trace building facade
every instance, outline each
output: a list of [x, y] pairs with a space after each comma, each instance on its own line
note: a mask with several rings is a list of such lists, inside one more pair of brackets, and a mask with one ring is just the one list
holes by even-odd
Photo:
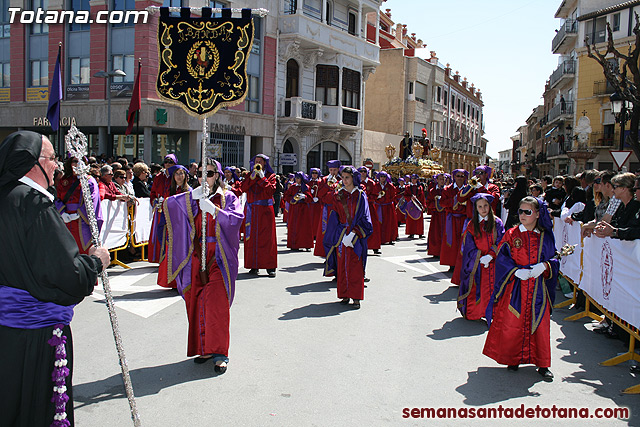
[[[150, 6], [175, 6], [232, 8], [255, 7], [255, 3], [246, 1], [158, 0], [0, 0], [0, 76], [0, 139], [19, 129], [34, 130], [48, 135], [61, 152], [61, 146], [46, 119], [48, 93], [60, 42], [62, 47], [63, 100], [61, 104], [61, 124], [63, 135], [72, 123], [88, 136], [90, 152], [141, 158], [148, 162], [159, 162], [167, 153], [174, 152], [182, 164], [200, 159], [202, 121], [187, 114], [179, 107], [159, 100], [155, 90], [158, 61], [157, 32], [158, 14], [149, 14], [147, 23], [97, 24], [9, 24], [7, 8], [89, 11], [93, 19], [99, 11], [141, 11]], [[356, 163], [360, 158], [363, 123], [364, 81], [378, 63], [378, 47], [366, 37], [368, 15], [378, 15], [380, 0], [265, 0], [258, 6], [270, 10], [266, 17], [254, 17], [254, 43], [247, 67], [248, 91], [246, 99], [241, 105], [221, 109], [209, 119], [210, 153], [225, 165], [249, 166], [249, 158], [258, 153], [267, 153], [277, 166], [280, 152], [297, 153], [295, 170], [311, 167], [335, 158]], [[134, 126], [134, 135], [125, 136], [126, 116], [139, 61], [141, 65], [140, 77], [142, 101], [138, 128]], [[298, 67], [298, 77], [291, 75], [293, 61]], [[115, 70], [122, 70], [126, 76], [113, 76]]]
[[436, 52], [432, 51], [428, 60], [416, 57], [416, 50], [424, 46], [414, 33], [408, 35], [406, 25], [395, 24], [391, 18], [390, 8], [379, 16], [380, 65], [367, 82], [366, 90], [364, 155], [372, 160], [376, 168], [388, 160], [383, 149], [390, 144], [396, 147], [396, 156], [400, 155], [399, 148], [403, 135], [407, 132], [415, 139], [421, 137], [423, 127], [433, 145], [441, 150], [439, 161], [447, 171], [459, 168], [472, 169], [486, 160], [485, 156], [487, 140], [482, 137], [484, 132], [481, 93], [457, 73], [453, 74], [450, 67], [439, 63]]

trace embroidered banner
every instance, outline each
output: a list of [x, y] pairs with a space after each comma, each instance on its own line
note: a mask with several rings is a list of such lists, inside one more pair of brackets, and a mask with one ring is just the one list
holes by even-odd
[[232, 18], [231, 9], [223, 9], [222, 17], [212, 18], [211, 8], [202, 8], [202, 17], [191, 17], [189, 8], [181, 8], [180, 17], [170, 16], [168, 8], [162, 7], [160, 11], [158, 32], [159, 64], [156, 90], [161, 99], [181, 106], [187, 113], [202, 119], [215, 113], [220, 107], [237, 105], [245, 100], [248, 86], [246, 71], [247, 61], [252, 47], [254, 30], [250, 9], [243, 9], [241, 18]]

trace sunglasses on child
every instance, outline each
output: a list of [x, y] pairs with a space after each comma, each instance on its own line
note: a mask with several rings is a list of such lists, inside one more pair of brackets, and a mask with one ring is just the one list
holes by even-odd
[[529, 209], [518, 209], [518, 214], [521, 215], [531, 216], [533, 214], [533, 210]]
[[[210, 178], [214, 177], [216, 171], [212, 170], [207, 170], [207, 177]], [[198, 170], [197, 176], [200, 177], [202, 176], [202, 171], [200, 170]]]

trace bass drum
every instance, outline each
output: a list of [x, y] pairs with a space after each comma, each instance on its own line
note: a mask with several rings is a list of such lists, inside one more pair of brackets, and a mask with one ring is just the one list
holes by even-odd
[[408, 216], [414, 220], [419, 220], [423, 218], [422, 214], [423, 214], [421, 207], [417, 206], [414, 200], [409, 200], [406, 205], [406, 212]]
[[399, 199], [397, 206], [398, 211], [405, 215], [407, 214], [406, 207], [408, 202], [404, 196]]

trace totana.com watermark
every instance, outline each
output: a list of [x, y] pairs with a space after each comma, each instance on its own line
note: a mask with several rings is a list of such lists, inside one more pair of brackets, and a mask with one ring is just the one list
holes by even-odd
[[[95, 18], [91, 18], [90, 11], [45, 10], [41, 8], [34, 10], [26, 10], [16, 7], [9, 7], [10, 19], [11, 24], [18, 22], [21, 24], [89, 24], [93, 23], [106, 24], [138, 23], [140, 18], [140, 23], [147, 23], [149, 12], [141, 10], [125, 11], [117, 10], [109, 11], [105, 10], [96, 12]], [[20, 13], [19, 17], [16, 15]]]

